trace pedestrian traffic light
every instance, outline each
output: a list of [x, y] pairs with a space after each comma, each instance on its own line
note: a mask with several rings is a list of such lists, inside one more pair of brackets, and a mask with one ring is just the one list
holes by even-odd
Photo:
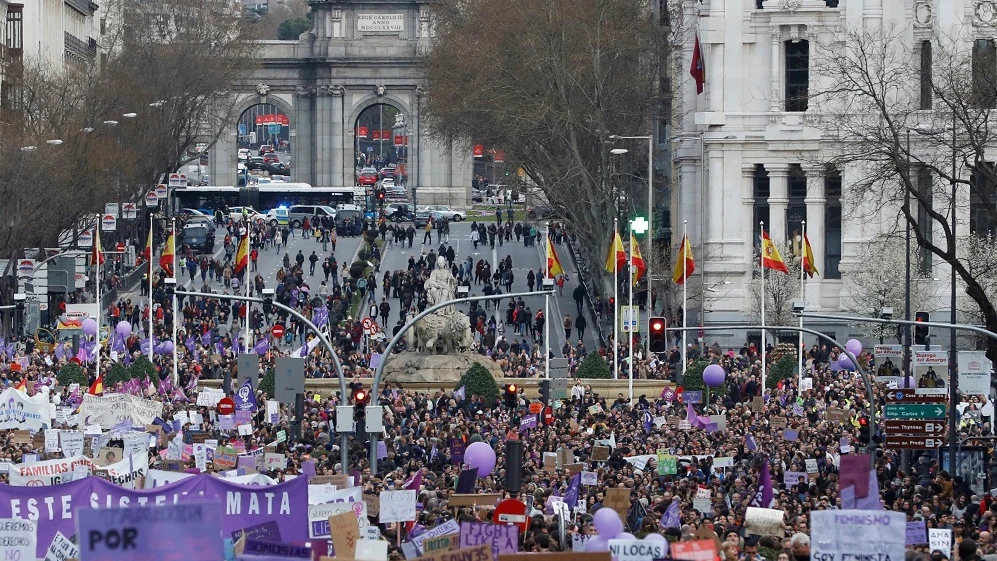
[[539, 381], [539, 399], [544, 405], [548, 405], [550, 401], [551, 393], [550, 395], [551, 385], [551, 381], [548, 379], [544, 379]]
[[505, 405], [512, 409], [516, 408], [518, 399], [518, 387], [514, 384], [506, 384], [504, 387], [504, 395]]
[[[925, 325], [916, 325], [914, 329], [914, 344], [919, 345], [925, 345], [928, 337], [929, 328]], [[924, 322], [928, 322], [930, 321], [928, 312], [916, 312], [915, 317], [915, 321], [919, 323]]]
[[649, 321], [649, 348], [650, 352], [657, 353], [667, 352], [667, 346], [666, 323], [665, 319], [661, 317], [651, 317]]

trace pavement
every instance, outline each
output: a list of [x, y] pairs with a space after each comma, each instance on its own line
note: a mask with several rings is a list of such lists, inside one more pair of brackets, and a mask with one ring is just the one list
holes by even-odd
[[[522, 242], [511, 241], [492, 249], [486, 244], [480, 244], [476, 250], [470, 240], [471, 227], [469, 221], [450, 224], [449, 245], [455, 249], [457, 263], [470, 256], [476, 261], [483, 258], [492, 264], [492, 270], [496, 269], [498, 261], [511, 255], [514, 274], [513, 292], [528, 292], [526, 280], [529, 270], [541, 277], [545, 260], [543, 243], [530, 247], [524, 246]], [[556, 293], [550, 297], [552, 310], [546, 313], [550, 328], [552, 342], [551, 349], [559, 357], [565, 341], [565, 334], [562, 323], [565, 316], [570, 314], [573, 324], [577, 315], [575, 303], [571, 295], [576, 285], [578, 275], [567, 253], [567, 247], [563, 245], [555, 248], [570, 280], [566, 281], [562, 294]], [[438, 250], [439, 244], [421, 245], [422, 233], [418, 231], [412, 248], [396, 246], [385, 248], [378, 278], [379, 284], [385, 272], [408, 268], [408, 258], [427, 254], [432, 250]], [[597, 348], [593, 328], [594, 320], [589, 311], [585, 309], [587, 325], [584, 342], [589, 351]], [[400, 303], [398, 299], [389, 299], [391, 310], [386, 331], [390, 332], [400, 317]], [[524, 301], [534, 315], [539, 308], [543, 308], [545, 296], [525, 296]], [[506, 299], [498, 314], [492, 309], [489, 313], [494, 314], [497, 322], [505, 320]], [[484, 285], [471, 285], [471, 295], [481, 295], [480, 289]], [[457, 307], [466, 314], [469, 310], [470, 304], [462, 304]], [[577, 345], [577, 331], [573, 329], [571, 344]], [[384, 288], [378, 285], [377, 302], [381, 300]], [[506, 335], [508, 340], [512, 334], [510, 330]]]

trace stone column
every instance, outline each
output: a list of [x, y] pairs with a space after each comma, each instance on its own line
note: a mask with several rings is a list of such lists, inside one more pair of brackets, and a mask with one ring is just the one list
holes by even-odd
[[314, 101], [315, 87], [297, 87], [293, 106], [294, 114], [294, 127], [295, 135], [292, 141], [292, 180], [297, 182], [314, 183], [312, 164], [314, 160], [314, 150], [315, 146], [314, 137], [312, 105]]
[[707, 85], [708, 101], [708, 110], [712, 112], [724, 112], [724, 63], [725, 47], [724, 42], [709, 44], [709, 58], [708, 62], [709, 74]]
[[770, 111], [775, 112], [782, 112], [780, 100], [782, 99], [781, 85], [782, 59], [782, 31], [780, 25], [775, 24], [770, 26], [771, 48], [770, 46], [771, 62], [771, 90]]
[[[705, 234], [705, 241], [714, 248], [722, 251], [723, 233], [723, 222], [731, 217], [727, 215], [724, 200], [724, 153], [721, 145], [707, 145], [708, 184], [706, 196], [707, 204], [705, 211], [705, 220], [707, 227]], [[714, 258], [720, 259], [720, 255], [715, 255]]]
[[[825, 218], [826, 204], [823, 169], [816, 167], [807, 167], [805, 171], [807, 179], [807, 194], [805, 199], [807, 220], [806, 233], [814, 255], [814, 260], [819, 274], [824, 273], [825, 251]], [[819, 294], [820, 280], [824, 276], [816, 276], [807, 281], [807, 301], [813, 304], [819, 304]]]
[[317, 88], [315, 124], [316, 159], [314, 164], [316, 180], [315, 186], [327, 187], [331, 185], [331, 126], [331, 96], [330, 92], [331, 86], [324, 85]]
[[769, 173], [770, 189], [768, 201], [769, 207], [769, 222], [766, 227], [771, 239], [778, 244], [785, 244], [788, 238], [787, 226], [788, 192], [788, 182], [789, 168], [788, 164], [766, 164], [766, 169]]
[[343, 113], [344, 87], [339, 85], [329, 87], [329, 101], [331, 113], [331, 121], [330, 128], [331, 136], [330, 140], [331, 144], [327, 157], [329, 161], [331, 176], [331, 187], [344, 187], [345, 170], [348, 168], [343, 147], [344, 131]]
[[[418, 172], [418, 182], [417, 184], [420, 189], [425, 189], [433, 186], [431, 167], [431, 157], [430, 153], [433, 149], [434, 145], [420, 119], [420, 125], [418, 129], [418, 151], [417, 156], [418, 164], [417, 168]], [[421, 120], [421, 107], [422, 99], [425, 94], [425, 90], [417, 89], [417, 97], [419, 98], [420, 118]]]
[[741, 219], [740, 224], [742, 238], [745, 240], [745, 254], [744, 256], [747, 261], [748, 270], [750, 271], [754, 260], [753, 253], [753, 248], [761, 241], [754, 238], [754, 179], [755, 165], [752, 163], [742, 163], [741, 171], [742, 175], [741, 197], [742, 201]]

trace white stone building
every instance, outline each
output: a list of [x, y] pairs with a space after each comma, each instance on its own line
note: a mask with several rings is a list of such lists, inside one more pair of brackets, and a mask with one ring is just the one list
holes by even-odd
[[99, 5], [91, 0], [34, 0], [29, 2], [24, 2], [24, 50], [26, 60], [39, 62], [49, 69], [58, 70], [68, 65], [90, 64], [94, 61], [97, 51], [96, 31], [94, 27], [94, 15]]
[[[997, 38], [996, 3], [985, 0], [688, 0], [684, 1], [685, 44], [677, 68], [675, 109], [679, 120], [672, 140], [674, 180], [671, 196], [673, 244], [677, 249], [685, 219], [698, 268], [688, 290], [699, 298], [689, 304], [689, 324], [730, 324], [748, 321], [749, 288], [760, 235], [759, 220], [775, 242], [790, 245], [805, 219], [820, 275], [807, 283], [806, 309], [832, 313], [847, 309], [849, 273], [864, 242], [879, 232], [877, 221], [850, 219], [849, 201], [843, 198], [842, 186], [848, 184], [851, 170], [843, 168], [836, 176], [808, 166], [801, 154], [826, 148], [827, 136], [819, 127], [808, 94], [822, 77], [813, 72], [814, 49], [846, 30], [888, 27], [901, 30], [909, 53], [927, 48], [928, 65], [931, 60], [930, 42], [936, 32], [949, 33], [973, 49], [975, 40]], [[941, 301], [934, 313], [947, 319], [950, 269], [945, 263], [929, 263], [928, 277]], [[706, 71], [705, 92], [699, 95], [689, 72], [697, 29]], [[732, 346], [760, 338], [759, 332], [730, 334], [706, 333], [706, 341]], [[812, 325], [842, 341], [861, 333], [855, 326], [813, 321]], [[918, 92], [919, 84], [911, 83], [911, 91]], [[903, 309], [895, 310], [895, 317], [902, 317]]]

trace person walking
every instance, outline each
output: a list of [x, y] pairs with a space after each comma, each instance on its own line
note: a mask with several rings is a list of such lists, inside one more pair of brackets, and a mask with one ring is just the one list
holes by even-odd
[[563, 326], [565, 333], [565, 340], [571, 339], [571, 334], [573, 325], [571, 319], [569, 315], [565, 315], [563, 322]]
[[587, 326], [587, 322], [583, 314], [579, 313], [576, 317], [574, 324], [575, 329], [577, 330], [577, 335], [580, 340], [584, 338], [585, 331]]

